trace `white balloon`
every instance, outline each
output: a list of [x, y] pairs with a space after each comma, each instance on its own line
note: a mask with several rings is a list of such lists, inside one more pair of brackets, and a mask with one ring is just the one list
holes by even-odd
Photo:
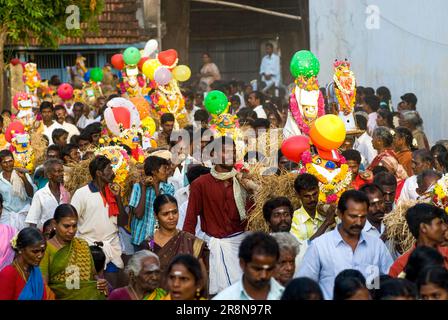
[[146, 44], [143, 51], [143, 57], [149, 57], [153, 52], [157, 50], [158, 46], [158, 44], [157, 40], [153, 39], [150, 39]]

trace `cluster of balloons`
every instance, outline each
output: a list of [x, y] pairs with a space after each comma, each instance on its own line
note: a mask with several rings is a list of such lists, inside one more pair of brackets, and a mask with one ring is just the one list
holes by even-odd
[[302, 76], [306, 78], [317, 77], [320, 70], [320, 63], [316, 56], [311, 52], [307, 50], [302, 50], [296, 52], [293, 56], [290, 62], [290, 71], [294, 78]]
[[208, 93], [204, 101], [204, 104], [207, 111], [211, 114], [218, 115], [222, 113], [227, 109], [229, 104], [228, 100], [226, 96], [223, 92], [217, 90], [213, 90]]
[[102, 69], [98, 67], [96, 67], [87, 71], [84, 75], [84, 80], [87, 82], [91, 81], [96, 82], [101, 82], [103, 79], [104, 74]]
[[191, 76], [191, 71], [189, 67], [185, 65], [177, 65], [178, 61], [178, 54], [176, 50], [171, 49], [158, 53], [156, 57], [151, 58], [158, 48], [158, 44], [156, 40], [152, 39], [146, 43], [145, 48], [141, 51], [134, 47], [129, 47], [121, 54], [116, 54], [112, 56], [111, 63], [115, 69], [122, 70], [126, 65], [133, 66], [137, 66], [140, 71], [150, 80], [154, 80], [158, 85], [167, 85], [173, 78], [178, 81], [183, 82], [188, 80]]

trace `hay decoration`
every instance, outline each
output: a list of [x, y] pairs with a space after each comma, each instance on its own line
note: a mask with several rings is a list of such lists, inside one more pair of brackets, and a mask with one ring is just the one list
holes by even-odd
[[42, 133], [37, 131], [38, 130], [32, 130], [31, 134], [30, 135], [30, 139], [31, 149], [33, 150], [34, 156], [34, 168], [36, 168], [41, 165], [45, 162], [47, 146], [47, 142], [46, 140], [42, 138]]
[[89, 170], [89, 163], [91, 162], [91, 158], [86, 160], [83, 160], [78, 163], [75, 163], [69, 167], [69, 169], [66, 173], [64, 180], [64, 186], [67, 191], [73, 196], [76, 190], [88, 184], [91, 180], [91, 176]]
[[406, 220], [406, 213], [408, 209], [421, 202], [413, 201], [400, 201], [393, 210], [393, 211], [385, 215], [383, 222], [386, 228], [385, 233], [386, 238], [395, 244], [397, 251], [401, 254], [409, 250], [413, 247], [415, 243], [415, 239], [411, 233], [408, 227]]
[[259, 186], [262, 186], [252, 197], [254, 205], [250, 214], [247, 220], [247, 230], [269, 232], [269, 228], [264, 219], [262, 209], [265, 202], [273, 198], [283, 196], [287, 198], [292, 202], [293, 208], [299, 208], [301, 205], [299, 198], [298, 198], [294, 189], [294, 181], [298, 174], [296, 173], [283, 173], [280, 175], [271, 175], [265, 176], [258, 174], [252, 174], [251, 177]]
[[130, 162], [128, 175], [125, 180], [124, 187], [122, 191], [122, 196], [123, 196], [122, 200], [125, 205], [129, 203], [128, 202], [130, 198], [133, 187], [133, 185], [141, 180], [142, 176], [144, 176], [143, 171], [143, 165], [144, 164], [133, 161]]

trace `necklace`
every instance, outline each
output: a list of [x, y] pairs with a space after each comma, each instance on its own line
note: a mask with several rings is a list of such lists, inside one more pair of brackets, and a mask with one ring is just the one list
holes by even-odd
[[16, 269], [22, 277], [23, 279], [27, 280], [30, 272], [21, 267], [18, 261], [16, 260], [14, 260], [13, 264], [16, 268]]
[[131, 285], [128, 285], [128, 287], [130, 290], [132, 294], [133, 296], [134, 294], [135, 300], [141, 300], [135, 290]]

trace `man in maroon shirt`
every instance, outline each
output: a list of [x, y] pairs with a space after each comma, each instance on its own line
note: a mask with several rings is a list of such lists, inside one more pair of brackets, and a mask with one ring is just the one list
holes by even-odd
[[238, 253], [239, 244], [244, 237], [247, 193], [236, 178], [237, 172], [234, 168], [236, 153], [236, 149], [233, 140], [227, 137], [223, 137], [214, 141], [211, 147], [214, 152], [214, 166], [209, 174], [204, 175], [195, 180], [190, 186], [190, 192], [187, 212], [183, 228], [184, 231], [194, 234], [197, 222], [197, 217], [200, 216], [201, 224], [201, 230], [206, 233], [208, 245], [210, 250], [210, 293], [214, 295], [239, 280], [241, 276], [241, 270], [239, 266]]

